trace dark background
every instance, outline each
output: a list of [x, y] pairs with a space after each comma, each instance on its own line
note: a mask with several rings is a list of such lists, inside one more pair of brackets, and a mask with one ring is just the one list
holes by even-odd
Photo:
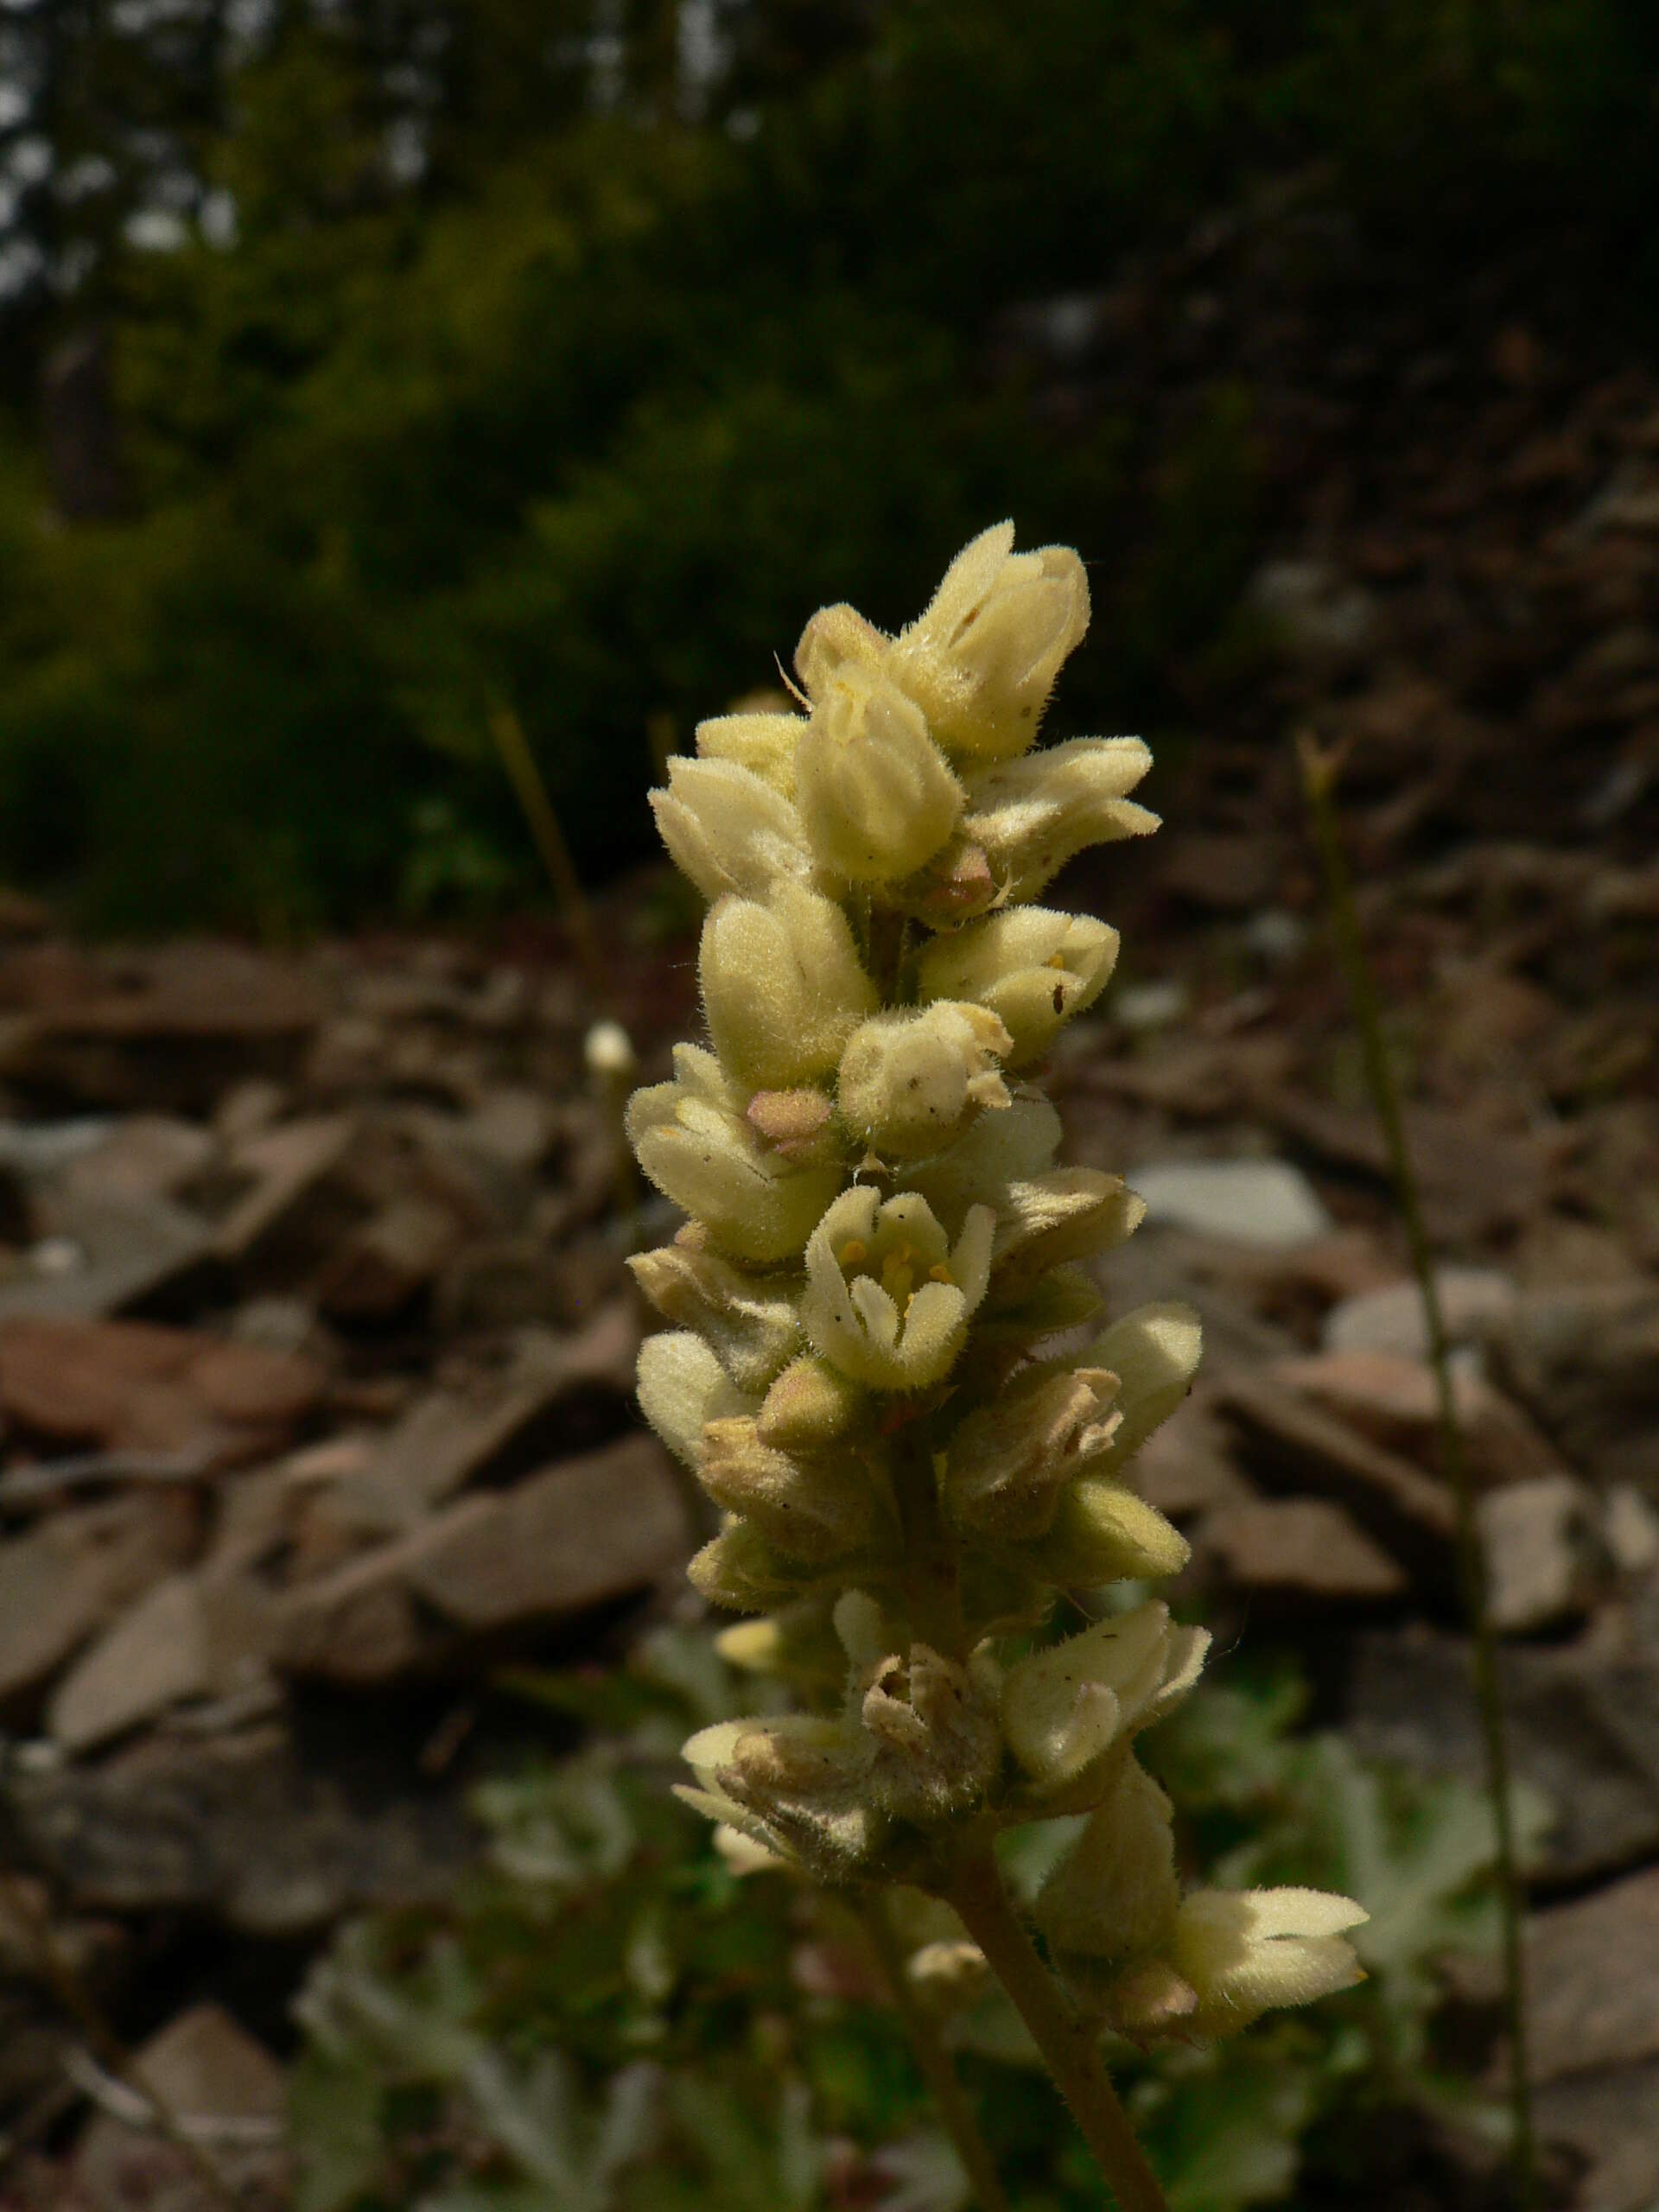
[[[1597, 454], [1512, 464], [1614, 366], [1646, 357], [1654, 309], [1659, 16], [1638, 0], [34, 0], [0, 16], [0, 869], [93, 927], [303, 929], [515, 909], [544, 894], [486, 728], [501, 703], [520, 717], [590, 882], [645, 852], [652, 756], [771, 675], [819, 601], [851, 595], [884, 626], [909, 619], [957, 544], [997, 515], [1084, 550], [1096, 592], [1096, 629], [1065, 686], [1063, 728], [1128, 728], [1268, 744], [1283, 736], [1272, 560], [1316, 556], [1313, 597], [1340, 605], [1348, 567], [1374, 601], [1439, 595], [1437, 637], [1462, 624], [1457, 702], [1507, 727], [1513, 811], [1555, 811], [1528, 698], [1585, 645], [1576, 617], [1556, 634], [1494, 569], [1448, 582], [1397, 510], [1477, 463], [1464, 515], [1502, 550], [1578, 510], [1606, 474]], [[1351, 690], [1376, 662], [1375, 625], [1338, 652]], [[1597, 753], [1580, 798], [1621, 762]]]

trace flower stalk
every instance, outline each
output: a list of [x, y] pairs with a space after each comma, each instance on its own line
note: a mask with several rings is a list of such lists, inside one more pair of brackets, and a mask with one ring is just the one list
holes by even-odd
[[[1144, 1208], [1116, 1174], [1056, 1163], [1062, 1127], [1038, 1079], [1054, 1039], [1107, 985], [1118, 944], [1107, 925], [1037, 903], [1076, 852], [1159, 826], [1129, 796], [1151, 760], [1135, 738], [1084, 739], [1034, 750], [1047, 695], [1089, 619], [1084, 566], [1067, 548], [1017, 554], [1006, 522], [969, 544], [916, 624], [889, 639], [846, 606], [816, 614], [796, 651], [800, 713], [731, 715], [704, 724], [652, 803], [669, 852], [709, 901], [698, 964], [709, 1045], [677, 1046], [672, 1077], [633, 1094], [628, 1128], [643, 1172], [690, 1217], [672, 1243], [632, 1263], [668, 1326], [641, 1350], [641, 1408], [726, 1517], [689, 1572], [709, 1603], [753, 1616], [719, 1639], [732, 1662], [791, 1685], [798, 1708], [703, 1729], [684, 1748], [696, 1780], [680, 1793], [718, 1823], [719, 1847], [745, 1871], [780, 1867], [853, 1892], [896, 1891], [922, 1919], [907, 1967], [944, 2005], [995, 1971], [1023, 2014], [1126, 2212], [1150, 2212], [1163, 2201], [1104, 2072], [1101, 2035], [1205, 2041], [1361, 1978], [1344, 1933], [1365, 1916], [1351, 1901], [1300, 1890], [1181, 1895], [1169, 1802], [1136, 1762], [1134, 1741], [1192, 1690], [1209, 1639], [1146, 1599], [1055, 1642], [1056, 1602], [1179, 1572], [1188, 1547], [1133, 1485], [1132, 1454], [1185, 1395], [1200, 1353], [1198, 1317], [1179, 1305], [1143, 1306], [1104, 1326], [1091, 1264], [1135, 1231]], [[1049, 1965], [1000, 1884], [991, 1846], [1001, 1829], [1079, 1813], [1087, 1819], [1033, 1904]]]

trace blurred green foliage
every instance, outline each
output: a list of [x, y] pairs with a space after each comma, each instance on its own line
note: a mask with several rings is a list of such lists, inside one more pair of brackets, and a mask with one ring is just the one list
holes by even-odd
[[[1017, 367], [992, 374], [988, 332], [1007, 302], [1102, 286], [1123, 254], [1313, 164], [1362, 222], [1452, 252], [1517, 226], [1586, 221], [1630, 266], [1656, 249], [1640, 213], [1659, 179], [1659, 15], [1630, 0], [753, 0], [723, 10], [728, 68], [701, 89], [677, 73], [672, 6], [615, 8], [617, 86], [595, 102], [586, 7], [524, 0], [381, 12], [343, 3], [314, 16], [296, 8], [188, 118], [201, 178], [234, 197], [236, 243], [106, 255], [96, 278], [35, 334], [96, 325], [110, 344], [119, 508], [99, 519], [59, 523], [27, 404], [0, 423], [0, 870], [28, 884], [73, 888], [90, 920], [128, 926], [219, 921], [285, 931], [397, 906], [504, 903], [534, 888], [534, 871], [481, 734], [493, 697], [515, 704], [584, 866], [598, 874], [644, 849], [648, 715], [667, 715], [678, 733], [767, 677], [813, 605], [849, 593], [884, 623], [906, 620], [960, 541], [1007, 512], [1028, 539], [1069, 538], [1096, 564], [1108, 612], [1061, 704], [1077, 727], [1179, 720], [1175, 669], [1221, 641], [1256, 543], [1259, 471], [1247, 390], [1213, 391], [1149, 454], [1143, 423], [1046, 429]], [[447, 25], [420, 181], [393, 189], [383, 150], [398, 41], [422, 37]]]
[[[297, 2212], [369, 2212], [413, 2202], [448, 2211], [769, 2212], [880, 2201], [886, 2212], [958, 2212], [967, 2191], [893, 2015], [875, 1999], [857, 1923], [842, 1903], [776, 1874], [736, 1878], [713, 1850], [707, 1825], [668, 1795], [685, 1732], [736, 1709], [734, 1682], [696, 1632], [658, 1630], [620, 1673], [533, 1678], [524, 1687], [594, 1729], [584, 1750], [479, 1793], [489, 1864], [442, 1909], [356, 1923], [313, 1970], [298, 2008], [307, 2042], [295, 2076], [291, 2126], [302, 2160]], [[1224, 2212], [1285, 2201], [1300, 2183], [1321, 2202], [1363, 2177], [1377, 2136], [1414, 2109], [1452, 2110], [1488, 2126], [1494, 2117], [1436, 2069], [1433, 2028], [1442, 1955], [1494, 1947], [1491, 1820], [1484, 1799], [1466, 1784], [1421, 1781], [1358, 1761], [1338, 1738], [1294, 1733], [1303, 1700], [1294, 1673], [1273, 1662], [1209, 1689], [1148, 1739], [1153, 1764], [1193, 1808], [1185, 1827], [1192, 1874], [1228, 1884], [1326, 1882], [1363, 1897], [1373, 1916], [1358, 1936], [1371, 1979], [1359, 1988], [1209, 2050], [1115, 2051], [1115, 2068], [1176, 2212]], [[1100, 2202], [1100, 2186], [1013, 2011], [995, 1992], [951, 2027], [960, 2070], [1021, 2212], [1078, 2212]], [[1010, 1837], [1009, 1879], [1029, 1895], [1077, 1823], [1049, 1823]]]

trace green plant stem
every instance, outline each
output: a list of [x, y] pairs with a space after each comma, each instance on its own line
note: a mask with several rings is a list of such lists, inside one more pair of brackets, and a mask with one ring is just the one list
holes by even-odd
[[21, 1881], [0, 1873], [0, 1893], [4, 1895], [11, 1918], [24, 1934], [38, 1979], [79, 2029], [93, 2055], [107, 2073], [137, 2094], [150, 2108], [157, 2131], [180, 2152], [220, 2212], [244, 2212], [240, 2197], [203, 2146], [188, 2132], [168, 2101], [144, 2077], [142, 2069], [116, 2034], [62, 1949], [49, 1919]]
[[1435, 1389], [1440, 1462], [1455, 1500], [1459, 1572], [1473, 1646], [1474, 1672], [1497, 1842], [1513, 2134], [1512, 2159], [1519, 2212], [1529, 2212], [1535, 2196], [1535, 2169], [1529, 2073], [1522, 1891], [1516, 1855], [1508, 1749], [1496, 1643], [1487, 1605], [1486, 1577], [1463, 1436], [1456, 1410], [1446, 1332], [1421, 1198], [1383, 1030], [1379, 1000], [1366, 956], [1338, 825], [1335, 798], [1336, 764], [1305, 732], [1297, 740], [1301, 779], [1329, 904], [1338, 952], [1360, 1039], [1367, 1086], [1383, 1131], [1393, 1185], [1421, 1299]]
[[609, 999], [606, 965], [594, 924], [556, 810], [540, 774], [518, 716], [505, 702], [492, 705], [486, 716], [491, 737], [519, 804], [594, 998], [595, 1011], [602, 1011]]
[[1121, 2208], [1121, 2212], [1168, 2212], [1166, 2198], [1127, 2118], [1099, 2052], [1096, 2037], [1075, 2014], [1042, 1961], [1007, 1896], [988, 1844], [981, 1844], [959, 1859], [948, 1897], [1022, 2017]]
[[880, 1897], [861, 1902], [859, 1916], [906, 2031], [921, 2073], [963, 2165], [982, 2212], [1010, 2212], [993, 2158], [933, 2018], [918, 1999], [906, 1972], [904, 1956]]

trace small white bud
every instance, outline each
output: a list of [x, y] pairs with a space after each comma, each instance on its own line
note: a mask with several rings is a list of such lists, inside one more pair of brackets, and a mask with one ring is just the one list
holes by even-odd
[[1014, 524], [1006, 521], [980, 534], [952, 562], [927, 610], [891, 647], [887, 666], [922, 707], [942, 743], [963, 756], [1002, 758], [1023, 753], [1032, 743], [1059, 668], [1087, 628], [1090, 610], [1086, 574], [1075, 550], [1052, 546], [1020, 555], [1013, 553]]
[[584, 1062], [589, 1072], [597, 1077], [618, 1080], [629, 1080], [637, 1071], [638, 1059], [632, 1040], [621, 1024], [613, 1020], [603, 1020], [591, 1025], [584, 1039]]
[[842, 603], [822, 608], [807, 622], [795, 652], [795, 669], [810, 700], [823, 698], [836, 677], [849, 667], [877, 671], [890, 646], [890, 639], [849, 605]]
[[1152, 757], [1141, 740], [1127, 738], [1073, 740], [1027, 758], [1001, 764], [972, 779], [962, 834], [985, 851], [992, 874], [1016, 905], [1034, 899], [1065, 863], [1087, 848], [1156, 831], [1160, 817], [1123, 796], [1146, 774]]
[[750, 1090], [791, 1090], [833, 1069], [849, 1033], [880, 1003], [874, 985], [863, 970], [846, 916], [837, 904], [791, 882], [778, 884], [766, 904], [738, 897], [719, 899], [704, 921], [698, 969], [705, 1011], [721, 1065], [734, 1081]]
[[995, 1061], [1012, 1042], [1001, 1020], [986, 1007], [942, 1001], [918, 1011], [904, 1010], [879, 1015], [854, 1032], [841, 1057], [837, 1082], [837, 1098], [843, 1120], [880, 1153], [907, 1156], [938, 1150], [961, 1134], [969, 1116], [980, 1108], [1007, 1109], [1011, 1101]]
[[[994, 1261], [1001, 1297], [1033, 1285], [1054, 1267], [1108, 1251], [1133, 1234], [1146, 1212], [1145, 1202], [1126, 1187], [1122, 1179], [1094, 1168], [1065, 1168], [1008, 1184], [997, 1197], [998, 1218]], [[1107, 1358], [1090, 1354], [1090, 1363], [1117, 1370]]]
[[1166, 1518], [1123, 1484], [1084, 1474], [1063, 1491], [1050, 1531], [1033, 1549], [1045, 1571], [1065, 1589], [1087, 1589], [1120, 1580], [1160, 1580], [1180, 1572], [1190, 1556], [1190, 1545]]
[[799, 742], [796, 758], [797, 801], [812, 849], [823, 866], [855, 882], [908, 877], [949, 839], [963, 811], [963, 791], [931, 739], [923, 714], [905, 694], [868, 669], [849, 664], [827, 683]]
[[855, 1461], [830, 1469], [804, 1461], [761, 1441], [753, 1416], [709, 1419], [702, 1429], [695, 1464], [699, 1482], [716, 1503], [751, 1522], [780, 1558], [818, 1566], [869, 1548], [883, 1533], [894, 1534], [884, 1519], [877, 1494], [864, 1468]]
[[1346, 1897], [1301, 1888], [1281, 1888], [1240, 1892], [1200, 1891], [1185, 1898], [1176, 1916], [1170, 1955], [1173, 1966], [1198, 1995], [1198, 2007], [1186, 2025], [1198, 2037], [1223, 2036], [1248, 2026], [1269, 2008], [1304, 2004], [1355, 1985], [1365, 1977], [1344, 1932], [1363, 1923], [1370, 1916]]
[[860, 1421], [868, 1403], [862, 1388], [822, 1357], [805, 1354], [786, 1367], [769, 1389], [758, 1419], [759, 1432], [764, 1442], [790, 1451], [824, 1450], [842, 1438]]
[[1120, 1467], [1153, 1432], [1176, 1410], [1189, 1392], [1202, 1352], [1202, 1321], [1193, 1308], [1177, 1302], [1157, 1302], [1135, 1308], [1110, 1326], [1089, 1351], [1089, 1359], [1109, 1369], [1119, 1377], [1117, 1403], [1124, 1417], [1102, 1465], [1103, 1472]]
[[972, 1206], [954, 1249], [924, 1199], [908, 1192], [882, 1203], [868, 1187], [853, 1187], [834, 1200], [809, 1241], [806, 1252], [807, 1287], [802, 1303], [802, 1320], [816, 1348], [851, 1378], [883, 1390], [914, 1390], [942, 1379], [961, 1351], [970, 1317], [983, 1298], [988, 1281], [994, 1218], [988, 1208]]
[[1110, 977], [1118, 951], [1118, 932], [1090, 918], [1037, 907], [1012, 907], [937, 938], [925, 947], [918, 963], [918, 987], [925, 1000], [972, 1001], [996, 1014], [1010, 1034], [1009, 1064], [1022, 1064], [1042, 1055], [1066, 1021], [1094, 1003]]

